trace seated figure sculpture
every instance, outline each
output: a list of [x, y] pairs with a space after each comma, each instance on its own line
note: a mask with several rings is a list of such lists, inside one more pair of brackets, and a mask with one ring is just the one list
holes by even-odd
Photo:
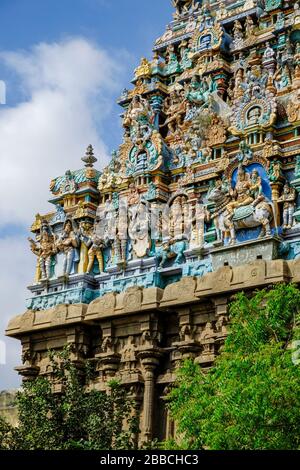
[[252, 188], [250, 176], [241, 164], [238, 169], [237, 182], [235, 188], [230, 190], [230, 195], [232, 199], [226, 207], [228, 214], [229, 218], [233, 217], [235, 209], [240, 207], [249, 206], [254, 202], [253, 192], [251, 190]]

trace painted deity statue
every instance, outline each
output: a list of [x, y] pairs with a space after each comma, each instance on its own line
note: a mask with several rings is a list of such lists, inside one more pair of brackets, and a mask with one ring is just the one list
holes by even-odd
[[85, 231], [83, 226], [80, 229], [80, 233], [79, 237], [81, 241], [86, 247], [88, 251], [87, 253], [88, 263], [86, 269], [86, 273], [91, 274], [93, 270], [96, 259], [98, 261], [99, 269], [100, 274], [104, 272], [104, 266], [103, 249], [105, 244], [101, 237], [98, 236], [97, 231], [97, 225], [90, 231]]
[[240, 21], [236, 20], [234, 23], [233, 31], [234, 35], [234, 39], [238, 39], [243, 38], [243, 27]]
[[89, 262], [87, 270], [87, 273], [92, 273], [95, 260], [97, 259], [100, 273], [104, 273], [104, 264], [103, 253], [104, 243], [102, 239], [96, 236], [98, 235], [94, 234], [93, 234], [88, 242], [89, 251], [88, 252], [88, 256]]
[[147, 100], [143, 98], [139, 95], [135, 95], [124, 117], [124, 121], [123, 123], [124, 127], [129, 127], [133, 125], [139, 121], [146, 121], [151, 122], [153, 117], [153, 112], [150, 105]]
[[249, 175], [241, 164], [238, 169], [237, 182], [235, 188], [230, 190], [230, 195], [232, 198], [232, 200], [226, 207], [230, 217], [232, 217], [235, 209], [241, 207], [250, 205], [254, 202], [254, 198], [251, 193], [251, 181]]
[[295, 211], [296, 192], [294, 188], [292, 188], [288, 183], [284, 185], [282, 197], [280, 197], [278, 201], [279, 203], [283, 203], [283, 229], [287, 230], [291, 228], [293, 224], [293, 220]]
[[166, 63], [167, 71], [170, 75], [171, 74], [177, 73], [181, 71], [181, 69], [175, 49], [173, 45], [169, 45], [167, 49]]
[[260, 176], [259, 175], [258, 170], [254, 169], [251, 174], [250, 179], [250, 193], [254, 200], [252, 205], [256, 205], [264, 199], [262, 184], [262, 180]]
[[253, 153], [251, 149], [248, 144], [244, 141], [241, 141], [239, 145], [239, 152], [237, 156], [238, 161], [242, 164], [247, 164], [253, 157]]
[[254, 22], [251, 16], [248, 16], [246, 19], [246, 36], [247, 38], [251, 38], [254, 34], [255, 27]]
[[215, 209], [211, 216], [215, 223], [219, 242], [223, 243], [226, 233], [230, 232], [230, 243], [235, 245], [236, 239], [236, 230], [240, 229], [262, 227], [260, 236], [268, 236], [272, 233], [270, 224], [274, 216], [274, 211], [272, 206], [263, 195], [261, 178], [256, 170], [252, 171], [251, 175], [245, 171], [247, 170], [241, 163], [238, 168], [237, 182], [235, 188], [228, 191], [226, 184], [219, 180], [219, 184], [212, 188], [208, 195], [208, 200], [215, 204]]
[[148, 212], [147, 207], [144, 200], [142, 200], [138, 191], [133, 182], [130, 186], [130, 192], [127, 199], [128, 207], [128, 232], [132, 245], [134, 257], [141, 258], [145, 256], [150, 248], [151, 244], [149, 234], [149, 216]]
[[183, 41], [180, 46], [181, 64], [181, 66], [184, 70], [192, 68], [193, 62], [190, 57], [191, 49], [191, 43], [186, 41]]
[[188, 84], [185, 91], [186, 95], [186, 99], [192, 103], [196, 105], [202, 105], [207, 102], [210, 94], [215, 91], [216, 88], [214, 82], [209, 83], [206, 78], [201, 79], [196, 75], [194, 75], [189, 86]]
[[170, 134], [174, 134], [176, 131], [180, 131], [186, 114], [187, 107], [186, 102], [178, 91], [173, 91], [170, 97], [165, 100], [164, 107], [164, 112], [166, 116], [166, 121], [161, 127], [167, 126]]
[[51, 271], [53, 256], [57, 253], [54, 236], [50, 232], [48, 225], [42, 225], [40, 237], [38, 243], [29, 237], [29, 241], [31, 246], [31, 251], [38, 257], [39, 275], [39, 280], [49, 280], [51, 277]]
[[195, 248], [204, 247], [205, 241], [205, 223], [209, 221], [210, 217], [210, 214], [205, 205], [199, 202], [196, 206], [194, 216], [192, 222], [191, 238], [190, 243], [190, 248]]
[[297, 1], [294, 6], [294, 25], [299, 25], [300, 23], [300, 3]]
[[113, 186], [115, 182], [115, 177], [113, 173], [109, 171], [109, 167], [105, 167], [107, 168], [104, 168], [103, 172], [100, 178], [99, 179], [98, 187], [99, 191], [109, 188]]
[[76, 251], [79, 247], [79, 242], [77, 234], [75, 232], [72, 221], [69, 219], [65, 222], [63, 230], [56, 242], [57, 251], [63, 253], [64, 257], [63, 268], [63, 275], [70, 275], [73, 267], [73, 263], [75, 262], [76, 258]]

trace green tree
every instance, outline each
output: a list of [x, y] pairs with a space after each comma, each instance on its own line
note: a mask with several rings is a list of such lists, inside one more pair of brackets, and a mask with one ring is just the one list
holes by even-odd
[[[250, 297], [242, 292], [237, 295], [230, 308], [230, 330], [229, 335], [213, 367], [205, 373], [197, 364], [187, 360], [178, 373], [178, 380], [170, 395], [169, 407], [178, 427], [178, 435], [182, 436], [175, 445], [185, 448], [221, 450], [300, 449], [300, 365], [293, 354], [293, 350], [300, 338], [299, 318], [300, 292], [296, 286], [280, 284], [270, 290], [264, 290], [256, 293]], [[174, 447], [174, 442], [164, 445]]]
[[134, 403], [127, 391], [116, 382], [110, 382], [109, 393], [92, 390], [88, 391], [86, 386], [92, 373], [91, 367], [81, 368], [70, 359], [70, 355], [68, 349], [54, 356], [53, 352], [49, 352], [52, 371], [50, 377], [39, 377], [34, 380], [25, 382], [17, 397], [17, 403], [19, 414], [19, 425], [15, 429], [8, 425], [4, 420], [0, 420], [0, 449], [9, 450], [110, 450], [133, 449], [136, 445], [136, 437], [138, 433], [137, 421], [134, 411]]
[[13, 448], [13, 437], [14, 429], [6, 422], [4, 418], [0, 416], [0, 451], [7, 450], [9, 450]]

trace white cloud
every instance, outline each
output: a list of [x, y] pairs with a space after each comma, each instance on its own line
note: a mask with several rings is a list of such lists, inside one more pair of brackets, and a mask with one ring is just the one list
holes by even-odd
[[99, 128], [104, 119], [108, 118], [114, 97], [122, 85], [116, 81], [121, 71], [117, 61], [105, 51], [83, 39], [71, 39], [61, 43], [41, 44], [35, 47], [29, 52], [1, 52], [0, 58], [6, 66], [19, 76], [20, 84], [26, 95], [26, 101], [9, 108], [9, 95], [7, 99], [8, 107], [0, 108], [0, 225], [15, 222], [28, 224], [34, 211], [48, 210], [46, 203], [49, 196], [48, 188], [51, 178], [63, 174], [68, 169], [78, 169], [83, 164], [80, 160], [88, 144], [92, 143], [95, 147], [96, 153], [100, 158], [99, 167], [108, 159], [108, 153], [104, 142], [99, 136]]
[[19, 379], [13, 368], [21, 364], [21, 350], [19, 341], [10, 339], [4, 337], [4, 332], [11, 317], [25, 312], [25, 301], [29, 294], [25, 287], [31, 283], [34, 275], [35, 261], [26, 246], [26, 238], [16, 236], [0, 239], [0, 284], [1, 288], [0, 309], [0, 340], [5, 342], [6, 348], [6, 365], [0, 365], [0, 390], [4, 388], [15, 388], [19, 383]]
[[82, 164], [81, 159], [88, 144], [92, 143], [95, 147], [99, 168], [108, 158], [107, 148], [99, 133], [103, 120], [108, 118], [112, 107], [113, 99], [122, 86], [122, 68], [118, 65], [121, 57], [113, 58], [109, 53], [84, 39], [78, 38], [52, 44], [41, 44], [26, 52], [0, 52], [0, 59], [12, 73], [17, 75], [19, 84], [24, 93], [24, 101], [10, 107], [8, 95], [7, 106], [0, 108], [0, 302], [0, 341], [4, 340], [7, 346], [7, 366], [0, 366], [0, 389], [15, 387], [18, 383], [18, 379], [12, 368], [20, 363], [20, 346], [17, 340], [4, 339], [4, 331], [10, 318], [25, 311], [25, 300], [29, 295], [25, 288], [34, 277], [35, 259], [28, 247], [25, 231], [13, 237], [1, 238], [1, 228], [8, 224], [14, 224], [26, 227], [32, 222], [34, 213], [48, 211], [49, 183], [53, 177], [64, 174], [67, 169], [79, 169]]

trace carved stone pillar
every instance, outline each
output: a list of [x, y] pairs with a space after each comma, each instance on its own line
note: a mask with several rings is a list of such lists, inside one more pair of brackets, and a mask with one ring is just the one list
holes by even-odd
[[101, 370], [103, 374], [106, 379], [110, 379], [115, 377], [117, 371], [118, 371], [121, 358], [122, 357], [118, 354], [110, 353], [104, 353], [96, 355], [96, 357], [99, 361], [99, 366], [98, 370]]
[[22, 366], [16, 367], [15, 369], [22, 378], [23, 382], [35, 379], [39, 374], [40, 370], [41, 369], [37, 366], [32, 366], [26, 363]]
[[151, 101], [151, 106], [155, 114], [154, 124], [157, 129], [159, 129], [159, 117], [162, 109], [164, 98], [160, 95], [157, 94], [157, 95], [152, 96]]
[[145, 443], [149, 443], [153, 438], [153, 422], [154, 404], [155, 382], [155, 373], [156, 369], [159, 364], [159, 360], [162, 354], [160, 351], [151, 350], [139, 351], [138, 356], [144, 369], [144, 388], [143, 411], [142, 436], [142, 441]]
[[115, 377], [120, 365], [121, 357], [117, 350], [117, 342], [118, 342], [114, 336], [113, 330], [110, 321], [102, 325], [102, 330], [104, 334], [100, 350], [95, 356], [97, 363], [97, 370], [99, 374], [100, 378], [100, 382]]
[[15, 368], [15, 369], [22, 378], [23, 382], [35, 379], [39, 375], [40, 371], [40, 367], [35, 364], [36, 355], [34, 354], [32, 345], [30, 340], [28, 339], [22, 341], [22, 365]]
[[283, 182], [274, 182], [276, 183], [271, 183], [272, 194], [272, 198], [274, 205], [276, 218], [277, 224], [279, 227], [281, 222], [280, 219], [280, 210], [278, 200], [279, 200], [283, 185]]
[[214, 299], [216, 319], [217, 319], [216, 325], [217, 335], [216, 342], [220, 344], [222, 344], [225, 340], [227, 336], [228, 310], [228, 298], [226, 297], [221, 297]]
[[196, 341], [195, 336], [197, 328], [193, 324], [193, 320], [190, 307], [186, 307], [178, 310], [179, 320], [179, 341], [173, 343], [172, 345], [180, 354], [181, 360], [192, 358], [194, 359], [197, 355], [201, 349], [200, 344]]

